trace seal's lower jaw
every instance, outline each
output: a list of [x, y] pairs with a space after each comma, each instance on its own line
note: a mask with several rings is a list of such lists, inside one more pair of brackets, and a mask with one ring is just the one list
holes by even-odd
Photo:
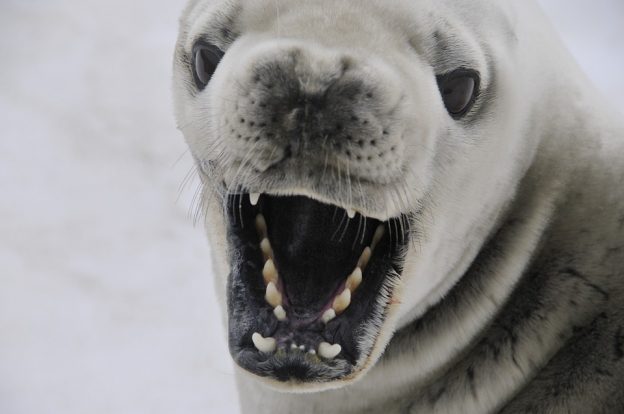
[[381, 221], [301, 196], [281, 197], [241, 194], [228, 196], [226, 212], [228, 247], [231, 272], [228, 281], [229, 350], [237, 364], [248, 372], [264, 378], [278, 388], [302, 392], [338, 387], [353, 381], [372, 364], [373, 350], [380, 336], [402, 267], [403, 257], [409, 234], [405, 217]]

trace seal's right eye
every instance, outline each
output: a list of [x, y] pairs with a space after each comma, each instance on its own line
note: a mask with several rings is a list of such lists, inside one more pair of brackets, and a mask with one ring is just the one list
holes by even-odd
[[445, 106], [450, 115], [455, 119], [459, 119], [469, 111], [475, 102], [479, 92], [480, 77], [477, 71], [461, 68], [441, 76], [437, 77], [438, 86]]
[[200, 41], [194, 45], [192, 53], [192, 67], [193, 75], [196, 85], [199, 90], [203, 90], [210, 80], [224, 54], [219, 48], [214, 45]]

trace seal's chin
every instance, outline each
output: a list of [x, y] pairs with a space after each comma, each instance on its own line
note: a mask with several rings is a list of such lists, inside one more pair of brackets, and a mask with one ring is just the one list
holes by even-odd
[[302, 196], [280, 196], [239, 194], [228, 196], [226, 214], [228, 244], [231, 273], [228, 280], [229, 342], [230, 351], [236, 363], [249, 372], [268, 379], [276, 385], [295, 385], [294, 389], [354, 379], [367, 365], [384, 324], [402, 267], [405, 248], [408, 242], [407, 218], [403, 216], [383, 222]]

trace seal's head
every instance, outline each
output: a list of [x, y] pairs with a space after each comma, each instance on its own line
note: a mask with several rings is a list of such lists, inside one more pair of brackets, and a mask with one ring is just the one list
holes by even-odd
[[[516, 147], [530, 144], [500, 126], [511, 119], [515, 88], [495, 88], [497, 82], [507, 83], [511, 61], [506, 57], [514, 39], [504, 18], [485, 26], [480, 23], [497, 12], [474, 0], [453, 8], [441, 1], [288, 0], [221, 1], [193, 0], [184, 13], [175, 55], [175, 93], [177, 117], [208, 190], [204, 204], [219, 290], [226, 292], [230, 352], [239, 366], [279, 387], [302, 390], [336, 387], [359, 378], [378, 359], [401, 320], [409, 320], [440, 297], [466, 259], [462, 242], [467, 237], [485, 239], [487, 225], [509, 196], [522, 161]], [[504, 167], [494, 176], [489, 169], [495, 164]]]

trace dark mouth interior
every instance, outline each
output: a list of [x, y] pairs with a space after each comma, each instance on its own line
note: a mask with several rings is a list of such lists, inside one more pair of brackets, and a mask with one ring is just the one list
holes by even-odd
[[408, 238], [407, 220], [402, 217], [383, 222], [302, 196], [282, 197], [263, 195], [257, 201], [247, 194], [229, 195], [227, 205], [229, 254], [232, 268], [228, 293], [230, 348], [235, 360], [243, 367], [259, 375], [272, 377], [281, 381], [294, 380], [319, 381], [332, 379], [348, 375], [361, 357], [369, 351], [361, 345], [361, 339], [372, 326], [377, 329], [382, 322], [392, 294], [392, 289], [401, 270], [403, 248]]

